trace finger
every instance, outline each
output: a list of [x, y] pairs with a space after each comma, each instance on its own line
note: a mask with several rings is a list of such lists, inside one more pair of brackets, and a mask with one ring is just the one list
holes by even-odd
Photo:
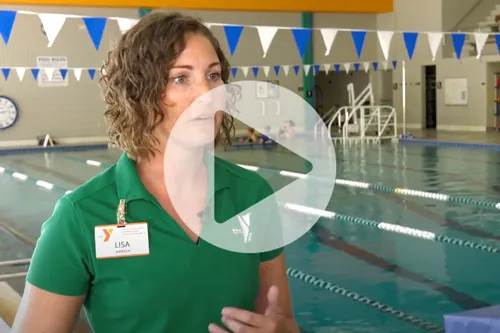
[[257, 333], [258, 329], [255, 327], [239, 321], [231, 318], [230, 317], [222, 316], [222, 321], [226, 326], [228, 328], [232, 331], [230, 332], [239, 333]]
[[227, 307], [222, 310], [222, 316], [228, 319], [234, 320], [247, 325], [260, 328], [265, 327], [266, 321], [267, 318], [265, 316], [252, 312], [245, 310], [229, 307]]
[[281, 312], [279, 305], [279, 290], [277, 286], [273, 285], [269, 288], [269, 290], [267, 296], [268, 305], [266, 311], [265, 315], [271, 315], [276, 314]]
[[215, 324], [211, 323], [208, 328], [208, 331], [211, 333], [230, 333], [226, 331], [226, 330]]

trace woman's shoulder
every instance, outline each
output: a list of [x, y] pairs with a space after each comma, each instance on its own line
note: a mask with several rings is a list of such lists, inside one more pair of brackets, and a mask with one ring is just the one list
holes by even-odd
[[105, 170], [81, 184], [73, 190], [66, 192], [66, 198], [74, 204], [77, 205], [89, 200], [92, 201], [97, 198], [102, 198], [112, 196], [113, 192], [116, 197], [116, 184], [115, 167], [114, 165], [109, 168]]
[[[116, 203], [118, 202], [114, 172], [114, 168], [111, 167], [88, 180], [77, 187], [73, 190], [68, 192], [58, 200], [50, 217], [43, 223], [42, 231], [52, 225], [62, 232], [64, 230], [70, 233], [76, 233], [80, 235], [90, 235], [89, 232], [92, 232], [95, 225], [99, 224], [101, 218], [98, 213], [97, 206], [103, 208], [109, 206], [107, 203]], [[90, 214], [93, 218], [88, 218]]]

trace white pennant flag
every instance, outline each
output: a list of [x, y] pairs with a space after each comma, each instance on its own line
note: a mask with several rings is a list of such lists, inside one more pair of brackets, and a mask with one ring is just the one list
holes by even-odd
[[121, 18], [117, 18], [116, 20], [118, 24], [120, 30], [123, 35], [126, 32], [135, 25], [138, 21], [137, 19]]
[[369, 71], [370, 63], [368, 62], [364, 62], [363, 65], [365, 72], [368, 72]]
[[428, 39], [431, 52], [432, 56], [432, 61], [434, 61], [440, 46], [443, 37], [443, 33], [439, 32], [429, 32], [428, 35]]
[[384, 56], [385, 60], [388, 60], [390, 47], [392, 39], [394, 32], [392, 31], [378, 31], [377, 33], [379, 42]]
[[257, 29], [259, 37], [263, 50], [263, 57], [266, 57], [267, 53], [272, 41], [276, 34], [278, 30], [278, 27], [258, 26]]
[[384, 70], [387, 70], [388, 68], [388, 61], [383, 61], [382, 63]]
[[74, 75], [77, 81], [80, 81], [82, 70], [81, 68], [75, 68], [74, 70], [73, 68]]
[[288, 76], [290, 68], [290, 65], [282, 65], [283, 71], [286, 77], [287, 76]]
[[327, 76], [331, 68], [331, 64], [324, 64], [323, 66], [325, 70], [326, 74]]
[[66, 16], [61, 14], [57, 14], [40, 13], [38, 16], [42, 24], [43, 28], [48, 40], [48, 47], [51, 47], [53, 43], [57, 37], [66, 19]]
[[244, 66], [240, 67], [243, 74], [246, 79], [247, 76], [249, 71], [249, 67], [247, 66]]
[[204, 24], [208, 29], [212, 29], [211, 28], [213, 24], [214, 23], [204, 23]]
[[323, 28], [325, 29], [320, 29], [323, 39], [326, 49], [325, 56], [329, 55], [330, 52], [338, 30], [329, 28]]
[[343, 65], [346, 72], [347, 73], [349, 73], [351, 68], [351, 64], [349, 63], [344, 63]]
[[56, 68], [43, 68], [43, 69], [45, 72], [47, 76], [49, 81], [52, 81], [53, 77], [53, 74]]
[[309, 73], [311, 66], [312, 65], [303, 65], [305, 75], [307, 76]]
[[265, 66], [261, 67], [263, 68], [264, 73], [267, 78], [270, 70], [270, 66]]
[[18, 67], [16, 68], [15, 69], [17, 74], [20, 81], [22, 81], [25, 73], [26, 72], [26, 68], [22, 67]]
[[477, 55], [477, 59], [479, 59], [481, 56], [488, 37], [489, 35], [486, 33], [474, 33], [476, 44]]

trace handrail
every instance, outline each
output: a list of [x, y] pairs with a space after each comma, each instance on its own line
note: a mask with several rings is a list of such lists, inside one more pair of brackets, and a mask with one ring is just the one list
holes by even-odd
[[[372, 122], [375, 118], [377, 121], [377, 140], [380, 140], [384, 131], [387, 127], [391, 121], [393, 121], [394, 131], [394, 135], [397, 136], [397, 115], [396, 110], [394, 107], [387, 105], [373, 105], [368, 106], [360, 106], [356, 108], [352, 108], [351, 112], [349, 114], [346, 118], [345, 122], [342, 128], [342, 138], [345, 143], [349, 135], [348, 127], [350, 126], [349, 121], [358, 109], [361, 111], [359, 129], [360, 137], [365, 139], [365, 134], [369, 126], [372, 125]], [[366, 110], [373, 110], [369, 115], [366, 123], [365, 118]], [[381, 112], [384, 110], [390, 110], [389, 114]], [[388, 117], [383, 119], [382, 117]]]
[[351, 112], [348, 113], [344, 122], [344, 124], [342, 130], [342, 136], [344, 141], [347, 139], [348, 133], [347, 129], [349, 124], [349, 120], [351, 119], [353, 114], [359, 109], [361, 109], [359, 106], [357, 107], [352, 108]]
[[[342, 112], [346, 113], [346, 117], [347, 115], [347, 110], [353, 108], [350, 106], [344, 106], [340, 108], [339, 108], [332, 118], [331, 119], [327, 127], [329, 135], [329, 138], [331, 138], [331, 129], [333, 124], [337, 118]], [[322, 131], [322, 133], [322, 139], [324, 136]]]
[[[314, 128], [314, 136], [315, 140], [317, 137], [317, 133], [318, 127], [321, 123], [324, 123], [328, 120], [326, 120], [330, 115], [332, 113], [336, 111], [336, 106], [333, 106], [322, 118], [315, 123]], [[324, 128], [322, 128], [322, 135], [323, 137]]]
[[368, 84], [364, 89], [358, 96], [354, 101], [354, 106], [358, 106], [358, 104], [361, 104], [365, 102], [367, 97], [371, 97], [371, 84]]
[[[340, 121], [340, 116], [345, 114], [344, 124], [342, 128], [343, 134], [341, 135], [345, 136], [345, 129], [350, 119], [354, 116], [357, 111], [361, 108], [368, 107], [363, 105], [367, 100], [370, 100], [370, 104], [373, 104], [374, 100], [373, 93], [373, 89], [370, 82], [357, 97], [354, 97], [354, 86], [351, 82], [347, 86], [349, 101], [350, 106], [344, 106], [339, 108], [327, 122], [328, 135], [330, 139], [332, 138], [331, 134], [332, 126], [338, 118], [339, 123], [339, 127], [341, 126]], [[323, 121], [330, 116], [333, 108], [324, 115], [321, 120], [317, 121], [314, 128], [314, 136], [316, 140], [318, 136], [318, 130], [317, 126]], [[323, 126], [321, 134], [321, 138], [324, 139], [325, 129]], [[354, 119], [354, 123], [358, 126], [358, 118], [357, 115]]]

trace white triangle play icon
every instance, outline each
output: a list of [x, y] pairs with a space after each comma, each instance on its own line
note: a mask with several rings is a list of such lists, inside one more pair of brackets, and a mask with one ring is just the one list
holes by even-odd
[[[215, 88], [196, 99], [182, 114], [169, 134], [164, 157], [164, 170], [166, 186], [173, 205], [177, 212], [184, 221], [188, 221], [199, 212], [190, 199], [179, 193], [186, 193], [177, 184], [186, 184], [178, 181], [189, 164], [199, 163], [199, 159], [192, 161], [186, 158], [188, 150], [205, 152], [205, 161], [209, 174], [209, 184], [214, 184], [216, 165], [220, 166], [220, 161], [214, 157], [214, 120], [220, 119], [224, 113], [232, 115], [234, 119], [272, 138], [287, 153], [275, 154], [275, 158], [292, 159], [294, 154], [306, 161], [302, 170], [295, 170], [308, 174], [273, 192], [268, 183], [255, 175], [235, 175], [233, 188], [239, 188], [239, 177], [253, 177], [251, 183], [254, 188], [258, 188], [262, 196], [253, 199], [247, 196], [256, 195], [255, 191], [246, 191], [242, 187], [237, 194], [232, 193], [222, 207], [211, 198], [214, 188], [208, 188], [209, 197], [204, 211], [207, 216], [206, 221], [200, 226], [192, 228], [203, 240], [226, 250], [243, 253], [260, 253], [280, 248], [289, 244], [304, 235], [315, 224], [306, 215], [292, 214], [282, 207], [286, 205], [292, 205], [313, 211], [325, 210], [331, 199], [336, 178], [336, 164], [332, 152], [334, 148], [331, 139], [315, 140], [313, 134], [316, 126], [317, 131], [327, 131], [326, 126], [312, 106], [294, 92], [282, 87], [259, 81], [240, 81]], [[214, 213], [223, 211], [232, 207], [237, 210], [236, 215], [224, 221], [216, 220]], [[256, 202], [248, 207], [240, 207], [242, 202]], [[321, 182], [317, 180], [330, 178], [332, 182]], [[200, 191], [206, 191], [206, 185], [200, 184]], [[182, 167], [182, 163], [186, 163], [186, 168]]]

